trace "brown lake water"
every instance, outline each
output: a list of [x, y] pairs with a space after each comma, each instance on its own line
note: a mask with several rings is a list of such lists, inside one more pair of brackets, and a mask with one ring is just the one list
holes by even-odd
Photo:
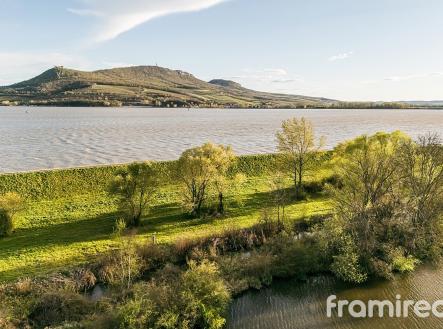
[[403, 130], [413, 136], [428, 132], [437, 132], [443, 135], [443, 110], [325, 110], [205, 109], [102, 108], [86, 108], [0, 107], [0, 149], [2, 156], [0, 163], [0, 172], [11, 172], [68, 167], [131, 162], [137, 160], [165, 160], [176, 159], [184, 149], [209, 141], [232, 145], [237, 154], [247, 154], [271, 152], [275, 151], [275, 133], [284, 119], [303, 116], [313, 121], [317, 134], [325, 136], [327, 142], [326, 147], [331, 148], [340, 142], [364, 133], [373, 133], [379, 131]]
[[[437, 300], [443, 300], [443, 267], [424, 266], [415, 273], [396, 277], [393, 281], [376, 281], [358, 287], [347, 285], [331, 277], [326, 276], [310, 278], [307, 282], [287, 281], [274, 282], [271, 287], [258, 291], [251, 291], [234, 300], [230, 311], [227, 328], [232, 329], [320, 329], [324, 328], [333, 329], [424, 329], [443, 328], [443, 319], [436, 317], [418, 318], [410, 307], [408, 318], [391, 318], [387, 317], [379, 318], [377, 312], [373, 318], [357, 319], [351, 318], [347, 313], [342, 319], [334, 315], [328, 319], [326, 311], [326, 300], [329, 295], [337, 295], [337, 299], [350, 301], [357, 299], [366, 302], [370, 299], [396, 301], [396, 295], [400, 295], [402, 300], [425, 300], [432, 303]], [[443, 312], [442, 306], [438, 311]]]

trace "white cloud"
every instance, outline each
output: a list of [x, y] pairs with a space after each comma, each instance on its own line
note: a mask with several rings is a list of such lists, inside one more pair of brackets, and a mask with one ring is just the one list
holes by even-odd
[[80, 16], [91, 16], [102, 17], [105, 15], [101, 12], [87, 9], [78, 9], [68, 8], [67, 11]]
[[110, 40], [146, 22], [155, 18], [181, 12], [189, 12], [203, 10], [228, 0], [115, 0], [111, 1], [107, 0], [80, 0], [83, 4], [83, 8], [69, 8], [68, 10], [72, 13], [83, 16], [90, 16], [98, 20], [98, 28], [93, 41], [100, 42]]
[[385, 77], [384, 80], [387, 81], [397, 82], [402, 81], [414, 79], [426, 78], [439, 76], [443, 76], [443, 72], [431, 72], [433, 73], [419, 74], [415, 74], [400, 76], [395, 76]]
[[348, 51], [350, 52], [347, 52], [335, 55], [328, 58], [329, 62], [330, 61], [344, 60], [349, 58], [355, 53], [352, 51]]
[[0, 68], [1, 76], [0, 85], [7, 85], [31, 78], [41, 73], [45, 70], [49, 69], [57, 65], [66, 66], [81, 69], [85, 69], [89, 68], [90, 63], [82, 57], [55, 52], [49, 52], [45, 53], [41, 52], [37, 53], [13, 52], [0, 52]]
[[274, 83], [288, 84], [291, 83], [299, 82], [301, 80], [293, 79], [276, 79], [271, 81], [271, 82]]
[[268, 68], [264, 69], [243, 69], [242, 74], [230, 78], [234, 79], [247, 81], [248, 80], [253, 80], [262, 82], [266, 82], [285, 83], [294, 82], [304, 80], [299, 76], [290, 76], [286, 69], [280, 68]]
[[277, 75], [281, 75], [284, 76], [288, 74], [286, 70], [284, 69], [279, 68], [275, 69], [267, 69], [263, 70], [264, 72]]
[[362, 84], [375, 84], [385, 82], [401, 82], [411, 80], [422, 79], [426, 79], [438, 77], [442, 77], [443, 76], [443, 72], [437, 71], [435, 72], [426, 73], [418, 74], [402, 75], [394, 76], [390, 76], [379, 79], [374, 79], [361, 81]]

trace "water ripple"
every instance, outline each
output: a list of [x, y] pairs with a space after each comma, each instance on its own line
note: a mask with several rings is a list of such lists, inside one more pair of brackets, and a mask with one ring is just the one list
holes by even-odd
[[443, 135], [443, 111], [433, 110], [263, 110], [237, 109], [222, 110], [196, 109], [188, 110], [180, 109], [114, 108], [44, 108], [2, 107], [0, 111], [0, 149], [3, 156], [0, 165], [0, 172], [11, 172], [101, 164], [121, 163], [144, 159], [157, 160], [165, 160], [176, 159], [184, 149], [209, 141], [232, 145], [236, 152], [240, 154], [262, 153], [275, 151], [275, 131], [279, 128], [281, 121], [288, 118], [305, 116], [314, 122], [317, 134], [325, 136], [327, 141], [326, 147], [331, 148], [341, 141], [352, 138], [360, 134], [384, 131], [402, 130], [414, 136], [427, 132], [438, 132]]

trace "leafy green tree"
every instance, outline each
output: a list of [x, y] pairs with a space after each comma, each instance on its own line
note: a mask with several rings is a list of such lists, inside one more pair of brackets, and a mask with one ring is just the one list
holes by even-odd
[[297, 197], [301, 196], [304, 178], [307, 172], [311, 170], [317, 157], [317, 153], [321, 148], [323, 144], [323, 138], [321, 138], [319, 143], [316, 143], [313, 125], [310, 121], [302, 117], [300, 120], [296, 118], [288, 119], [282, 122], [281, 130], [276, 133], [276, 136], [278, 144], [278, 151], [281, 156], [283, 167], [291, 173]]
[[159, 179], [158, 174], [155, 170], [152, 163], [147, 162], [145, 163], [136, 163], [128, 165], [126, 169], [119, 171], [111, 185], [110, 189], [111, 193], [115, 194], [119, 199], [120, 207], [125, 214], [126, 224], [129, 227], [135, 227], [140, 226], [142, 217], [148, 210], [159, 186]]
[[404, 142], [399, 151], [399, 157], [398, 166], [401, 177], [402, 188], [405, 194], [404, 199], [405, 210], [403, 216], [409, 218], [414, 232], [407, 239], [410, 248], [419, 253], [421, 257], [430, 257], [434, 258], [440, 254], [436, 247], [441, 244], [441, 219], [443, 215], [443, 148], [441, 138], [435, 134], [420, 136], [416, 142], [410, 141]]
[[23, 207], [23, 201], [21, 197], [17, 193], [9, 192], [0, 197], [0, 237], [8, 236], [12, 234], [14, 227], [14, 220], [16, 215]]
[[[349, 242], [337, 250], [336, 259], [341, 260], [340, 265], [335, 270], [346, 270], [343, 262], [353, 260], [355, 267], [364, 268], [364, 273], [378, 272], [379, 275], [389, 275], [389, 249], [397, 247], [400, 243], [400, 237], [408, 225], [407, 220], [397, 216], [402, 197], [398, 192], [400, 181], [398, 166], [399, 147], [410, 139], [399, 131], [391, 134], [379, 133], [372, 136], [361, 136], [351, 141], [340, 144], [335, 150], [336, 171], [342, 183], [340, 188], [335, 188], [332, 192], [337, 222], [342, 226], [343, 234], [349, 237]], [[398, 232], [397, 236], [387, 236], [386, 232]], [[351, 253], [349, 249], [351, 244], [355, 245]], [[342, 271], [341, 276], [347, 277]]]
[[410, 138], [399, 132], [395, 132], [391, 134], [378, 133], [372, 136], [362, 136], [338, 146], [335, 150], [336, 170], [343, 184], [342, 188], [334, 190], [334, 202], [337, 215], [345, 220], [360, 242], [361, 251], [368, 252], [377, 247], [377, 243], [373, 238], [375, 237], [374, 230], [381, 220], [392, 214], [399, 195], [392, 193], [399, 183], [398, 168], [398, 150], [401, 144]]
[[182, 282], [182, 297], [186, 307], [184, 311], [185, 314], [195, 314], [193, 321], [196, 328], [210, 328], [215, 329], [224, 327], [225, 322], [224, 315], [230, 300], [230, 295], [225, 283], [221, 278], [218, 267], [214, 264], [205, 259], [202, 263], [198, 264], [192, 261], [188, 264], [189, 269], [183, 273], [181, 278]]
[[362, 136], [338, 146], [335, 151], [336, 170], [341, 182], [340, 186], [332, 189], [335, 212], [335, 217], [325, 225], [322, 239], [327, 246], [333, 260], [331, 270], [344, 280], [360, 282], [372, 274], [390, 278], [393, 271], [411, 271], [420, 260], [440, 255], [441, 237], [441, 219], [443, 215], [443, 153], [441, 143], [436, 135], [421, 136], [416, 143], [399, 131], [390, 134], [378, 133], [372, 136]]
[[218, 207], [220, 211], [224, 211], [223, 201], [224, 199], [224, 192], [227, 186], [226, 179], [227, 171], [235, 159], [235, 155], [230, 147], [226, 147], [222, 145], [215, 145], [211, 143], [206, 143], [204, 145], [187, 150], [180, 157], [177, 164], [177, 173], [179, 180], [183, 183], [185, 190], [184, 197], [185, 205], [189, 208], [192, 215], [200, 215], [204, 203], [206, 199], [211, 184], [215, 184], [218, 194], [218, 198], [219, 202]]

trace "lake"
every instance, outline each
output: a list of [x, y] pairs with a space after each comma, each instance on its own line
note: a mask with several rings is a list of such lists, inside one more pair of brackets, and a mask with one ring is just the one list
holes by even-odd
[[[337, 295], [337, 299], [350, 301], [357, 299], [366, 302], [370, 299], [396, 301], [396, 295], [400, 295], [402, 300], [426, 300], [432, 304], [435, 300], [443, 300], [443, 267], [423, 266], [412, 274], [398, 276], [392, 281], [375, 281], [359, 286], [347, 285], [329, 276], [314, 277], [305, 282], [299, 282], [291, 280], [274, 282], [271, 287], [258, 291], [251, 291], [234, 300], [229, 315], [227, 329], [317, 329], [321, 328], [334, 329], [405, 329], [414, 328], [418, 329], [443, 328], [443, 319], [432, 316], [428, 318], [418, 318], [413, 312], [411, 307], [409, 311], [410, 317], [404, 318], [379, 318], [377, 309], [373, 319], [353, 319], [348, 315], [342, 318], [335, 316], [328, 318], [326, 314], [326, 300], [329, 295]], [[437, 310], [443, 312], [442, 306]], [[356, 311], [360, 310], [357, 306]]]
[[279, 127], [282, 120], [292, 117], [306, 117], [314, 123], [317, 135], [326, 137], [326, 147], [331, 148], [340, 142], [364, 133], [373, 133], [379, 131], [387, 131], [402, 130], [414, 137], [427, 132], [437, 132], [443, 135], [443, 111], [437, 110], [325, 110], [207, 109], [164, 109], [142, 108], [88, 108], [0, 107], [0, 149], [2, 153], [0, 172], [12, 172], [106, 164], [123, 163], [139, 160], [168, 160], [175, 159], [186, 149], [208, 141], [232, 145], [237, 154], [246, 154], [275, 152], [275, 132]]

